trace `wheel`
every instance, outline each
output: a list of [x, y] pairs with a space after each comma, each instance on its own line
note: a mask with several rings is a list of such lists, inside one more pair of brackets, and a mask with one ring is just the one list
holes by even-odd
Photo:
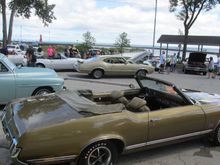
[[44, 68], [46, 67], [42, 64], [36, 64], [36, 67], [43, 68]]
[[107, 141], [99, 141], [101, 142], [97, 142], [93, 144], [92, 144], [85, 149], [80, 155], [79, 162], [78, 160], [78, 165], [114, 165], [117, 159], [118, 153], [116, 149], [114, 144]]
[[148, 71], [143, 70], [139, 70], [136, 74], [136, 76], [142, 76], [140, 77], [146, 76], [147, 72]]
[[93, 78], [98, 79], [102, 78], [102, 77], [104, 74], [102, 70], [101, 69], [97, 69], [93, 71], [92, 74]]
[[47, 88], [38, 88], [40, 89], [36, 89], [33, 94], [34, 95], [43, 95], [47, 94], [52, 93], [52, 90]]
[[219, 146], [220, 144], [220, 124], [216, 129], [214, 133], [214, 144]]

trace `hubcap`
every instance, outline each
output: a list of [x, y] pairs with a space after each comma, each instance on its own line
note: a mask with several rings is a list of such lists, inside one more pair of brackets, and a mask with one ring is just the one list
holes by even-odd
[[97, 78], [103, 77], [102, 76], [102, 71], [98, 70], [97, 69], [94, 73], [94, 77]]
[[98, 147], [89, 154], [88, 159], [88, 165], [110, 165], [111, 163], [112, 156], [111, 152], [107, 147], [101, 146], [99, 147]]
[[45, 95], [51, 92], [48, 91], [46, 90], [41, 90], [37, 92], [36, 95]]
[[139, 71], [138, 74], [138, 76], [146, 76], [146, 72], [144, 71]]

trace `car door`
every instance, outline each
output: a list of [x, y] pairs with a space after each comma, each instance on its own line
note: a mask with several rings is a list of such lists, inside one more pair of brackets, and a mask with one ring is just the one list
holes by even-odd
[[52, 59], [50, 59], [50, 61], [52, 68], [57, 70], [66, 69], [73, 69], [73, 63], [72, 61], [67, 59], [68, 58], [65, 58], [59, 54], [58, 54]]
[[204, 131], [205, 125], [205, 115], [201, 107], [194, 105], [190, 105], [182, 107], [169, 108], [161, 110], [158, 110], [149, 112], [149, 130], [148, 141], [152, 143], [161, 142], [165, 142], [171, 140], [175, 140], [175, 139], [193, 136], [199, 134], [200, 131]]
[[199, 135], [201, 131], [205, 131], [205, 125], [206, 119], [205, 114], [202, 108], [198, 105], [193, 103], [192, 100], [182, 93], [175, 85], [165, 81], [149, 77], [137, 77], [136, 79], [141, 88], [146, 92], [146, 96], [147, 104], [150, 108], [149, 116], [148, 139], [149, 144], [155, 144], [192, 136]]
[[15, 98], [15, 79], [13, 71], [10, 70], [5, 64], [0, 61], [0, 104], [4, 104], [11, 100]]
[[113, 57], [112, 59], [111, 74], [118, 75], [129, 75], [130, 73], [130, 69], [129, 65], [130, 66], [123, 57]]

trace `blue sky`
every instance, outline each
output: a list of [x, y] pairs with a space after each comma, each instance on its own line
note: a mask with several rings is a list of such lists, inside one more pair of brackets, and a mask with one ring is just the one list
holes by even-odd
[[[41, 33], [44, 41], [56, 41], [81, 42], [83, 33], [90, 31], [95, 38], [97, 43], [114, 43], [120, 33], [125, 32], [128, 34], [128, 38], [131, 40], [131, 44], [142, 45], [152, 45], [153, 32], [154, 10], [155, 0], [81, 0], [49, 0], [49, 3], [53, 3], [57, 5], [54, 11], [57, 18], [49, 27], [44, 27], [42, 23], [38, 18], [33, 16], [29, 19], [15, 18], [13, 39], [20, 40], [30, 40], [37, 41]], [[179, 29], [184, 30], [182, 22], [177, 19], [174, 14], [169, 12], [169, 0], [158, 0], [158, 6], [156, 36], [156, 40], [163, 34], [172, 34], [177, 35]], [[220, 6], [207, 13], [202, 13], [197, 20], [190, 31], [190, 35], [213, 35], [220, 36], [220, 23], [219, 16]]]

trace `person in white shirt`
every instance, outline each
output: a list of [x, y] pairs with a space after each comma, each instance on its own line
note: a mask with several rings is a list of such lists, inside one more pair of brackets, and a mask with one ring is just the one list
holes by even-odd
[[164, 71], [165, 64], [166, 60], [166, 56], [165, 51], [162, 51], [162, 54], [160, 56], [160, 66], [159, 73]]

